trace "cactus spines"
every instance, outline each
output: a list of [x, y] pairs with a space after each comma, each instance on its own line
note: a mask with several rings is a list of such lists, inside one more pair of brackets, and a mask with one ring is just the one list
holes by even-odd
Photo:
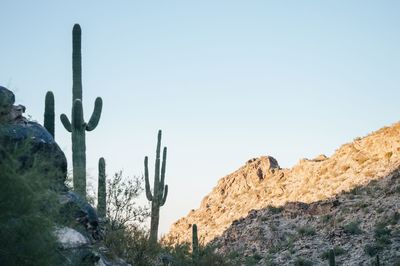
[[99, 217], [103, 217], [102, 218], [106, 217], [106, 181], [105, 166], [105, 162], [104, 158], [100, 158], [99, 160], [98, 167], [98, 201], [97, 210]]
[[329, 252], [329, 266], [336, 266], [335, 258], [335, 254], [333, 249], [332, 248]]
[[86, 154], [85, 131], [91, 131], [95, 129], [101, 117], [102, 105], [102, 100], [99, 96], [95, 101], [94, 110], [88, 123], [84, 121], [82, 102], [82, 78], [81, 55], [81, 29], [78, 23], [73, 26], [73, 51], [72, 55], [73, 67], [72, 107], [71, 122], [65, 114], [60, 115], [61, 121], [66, 130], [71, 133], [72, 142], [73, 170], [73, 182], [74, 190], [82, 196], [86, 198]]
[[168, 193], [168, 185], [164, 185], [165, 179], [166, 163], [167, 153], [167, 149], [165, 146], [163, 150], [162, 164], [160, 173], [160, 157], [161, 139], [162, 133], [160, 129], [158, 132], [158, 136], [156, 152], [155, 171], [153, 193], [151, 192], [150, 187], [148, 167], [148, 157], [146, 156], [144, 161], [145, 171], [145, 182], [146, 196], [148, 200], [152, 202], [151, 215], [150, 237], [149, 238], [150, 244], [153, 245], [157, 243], [159, 220], [160, 207], [165, 204]]
[[196, 266], [198, 264], [199, 256], [199, 246], [197, 230], [197, 226], [198, 225], [194, 224], [192, 226], [192, 251], [193, 261]]
[[52, 135], [53, 139], [55, 136], [55, 103], [54, 96], [53, 92], [49, 91], [46, 94], [45, 99], [45, 103], [44, 122], [44, 126], [48, 132]]

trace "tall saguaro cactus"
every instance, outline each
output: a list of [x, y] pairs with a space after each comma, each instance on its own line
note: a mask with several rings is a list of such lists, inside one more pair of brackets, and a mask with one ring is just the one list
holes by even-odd
[[55, 138], [55, 103], [54, 96], [53, 92], [49, 91], [46, 94], [45, 99], [45, 103], [44, 122], [44, 126], [49, 133]]
[[198, 225], [194, 224], [192, 226], [192, 259], [195, 265], [198, 265], [199, 257], [199, 244], [198, 239], [197, 226]]
[[82, 196], [86, 198], [86, 153], [85, 132], [94, 130], [97, 126], [100, 119], [102, 108], [102, 99], [99, 97], [96, 98], [95, 103], [94, 110], [88, 123], [84, 122], [82, 102], [82, 78], [81, 55], [81, 29], [78, 23], [73, 26], [73, 51], [72, 55], [73, 67], [73, 84], [72, 107], [71, 122], [64, 113], [60, 117], [61, 121], [67, 131], [71, 133], [72, 140], [73, 182], [74, 190]]
[[106, 181], [105, 166], [105, 162], [104, 158], [100, 158], [99, 160], [98, 167], [98, 201], [97, 210], [99, 217], [103, 217], [102, 218], [106, 217]]
[[158, 132], [158, 136], [156, 152], [155, 171], [153, 193], [151, 192], [150, 188], [148, 168], [148, 157], [146, 156], [144, 160], [145, 172], [145, 182], [146, 196], [148, 200], [152, 202], [151, 214], [151, 218], [150, 235], [149, 241], [151, 245], [155, 245], [157, 242], [159, 219], [160, 207], [165, 204], [168, 193], [168, 185], [164, 185], [165, 179], [165, 174], [166, 166], [167, 148], [164, 146], [163, 153], [162, 163], [160, 171], [160, 150], [162, 133], [160, 129]]

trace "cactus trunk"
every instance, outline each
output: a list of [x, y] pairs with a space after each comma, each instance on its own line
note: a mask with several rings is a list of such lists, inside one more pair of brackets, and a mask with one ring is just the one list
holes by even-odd
[[50, 91], [49, 90], [46, 94], [45, 101], [44, 124], [44, 126], [49, 133], [55, 138], [55, 107], [54, 94]]
[[98, 202], [97, 209], [99, 217], [103, 217], [102, 218], [106, 217], [106, 183], [105, 166], [105, 162], [104, 158], [100, 158], [99, 160], [98, 171]]
[[166, 163], [167, 149], [168, 148], [164, 147], [163, 152], [163, 156], [162, 160], [161, 171], [160, 170], [160, 157], [161, 139], [162, 133], [159, 129], [158, 136], [156, 154], [155, 170], [154, 183], [153, 193], [151, 192], [150, 187], [149, 177], [148, 170], [148, 157], [146, 156], [144, 161], [145, 171], [145, 182], [146, 196], [148, 200], [152, 202], [151, 220], [150, 227], [150, 235], [149, 239], [150, 245], [155, 245], [157, 242], [159, 221], [160, 207], [164, 205], [168, 194], [168, 185], [164, 185], [165, 177]]
[[102, 99], [98, 97], [95, 102], [94, 110], [88, 123], [84, 122], [82, 103], [82, 78], [81, 55], [81, 27], [76, 23], [73, 28], [73, 51], [72, 56], [73, 64], [73, 73], [72, 104], [73, 104], [71, 117], [72, 123], [65, 114], [62, 114], [60, 118], [62, 123], [67, 131], [71, 132], [73, 160], [73, 178], [74, 190], [82, 196], [86, 198], [86, 154], [85, 131], [90, 131], [95, 129], [100, 119], [102, 107]]
[[199, 257], [199, 246], [198, 237], [197, 226], [198, 225], [194, 224], [192, 226], [192, 249], [193, 263], [196, 265], [198, 265]]
[[336, 266], [335, 257], [335, 255], [334, 250], [330, 250], [329, 255], [329, 266]]

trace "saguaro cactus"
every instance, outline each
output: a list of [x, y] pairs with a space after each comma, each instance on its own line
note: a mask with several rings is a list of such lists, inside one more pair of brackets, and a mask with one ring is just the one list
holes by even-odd
[[199, 255], [199, 246], [197, 230], [197, 226], [198, 225], [194, 224], [192, 226], [192, 259], [195, 265], [198, 265]]
[[55, 105], [54, 96], [53, 92], [49, 91], [46, 94], [45, 99], [45, 103], [44, 122], [44, 126], [51, 135], [55, 138]]
[[336, 266], [335, 258], [335, 254], [333, 249], [332, 248], [329, 252], [329, 266]]
[[82, 103], [82, 78], [81, 55], [81, 29], [78, 23], [73, 26], [73, 53], [72, 57], [73, 65], [73, 91], [72, 102], [73, 104], [72, 109], [71, 122], [64, 113], [60, 117], [61, 121], [67, 131], [71, 132], [72, 140], [73, 182], [74, 190], [82, 196], [86, 198], [86, 154], [85, 131], [91, 131], [95, 129], [100, 119], [102, 107], [102, 100], [100, 97], [96, 98], [94, 110], [88, 123], [84, 122]]
[[168, 194], [168, 185], [164, 186], [166, 165], [167, 149], [168, 148], [164, 147], [163, 152], [162, 164], [160, 173], [160, 150], [162, 133], [160, 129], [158, 132], [158, 136], [156, 152], [155, 171], [153, 193], [151, 192], [150, 188], [148, 168], [148, 157], [146, 156], [144, 160], [145, 172], [145, 182], [146, 196], [148, 200], [152, 202], [151, 215], [150, 237], [149, 239], [151, 246], [157, 243], [159, 220], [160, 207], [164, 205]]
[[105, 166], [105, 162], [104, 158], [100, 158], [99, 160], [98, 167], [98, 203], [97, 208], [98, 216], [103, 218], [106, 217], [106, 181]]

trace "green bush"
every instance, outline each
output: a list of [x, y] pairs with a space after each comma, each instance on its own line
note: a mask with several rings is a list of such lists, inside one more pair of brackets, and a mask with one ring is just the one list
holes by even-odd
[[58, 255], [56, 239], [53, 233], [54, 229], [54, 221], [58, 211], [58, 201], [54, 193], [49, 189], [52, 185], [52, 172], [47, 170], [52, 168], [37, 157], [32, 166], [27, 169], [22, 168], [21, 160], [21, 156], [26, 154], [29, 150], [26, 144], [24, 148], [18, 148], [10, 152], [0, 148], [0, 259], [2, 265], [59, 265], [61, 262]]
[[353, 235], [361, 234], [363, 231], [361, 230], [359, 226], [360, 222], [358, 221], [353, 221], [344, 226], [344, 228], [343, 228], [345, 233]]
[[297, 227], [297, 232], [302, 236], [312, 236], [316, 234], [316, 233], [315, 229], [310, 226], [303, 226], [298, 228]]
[[[347, 252], [342, 248], [338, 246], [334, 246], [333, 251], [335, 256], [339, 256], [344, 254], [345, 253]], [[324, 260], [328, 260], [329, 258], [330, 250], [326, 250], [321, 256], [322, 259]]]

